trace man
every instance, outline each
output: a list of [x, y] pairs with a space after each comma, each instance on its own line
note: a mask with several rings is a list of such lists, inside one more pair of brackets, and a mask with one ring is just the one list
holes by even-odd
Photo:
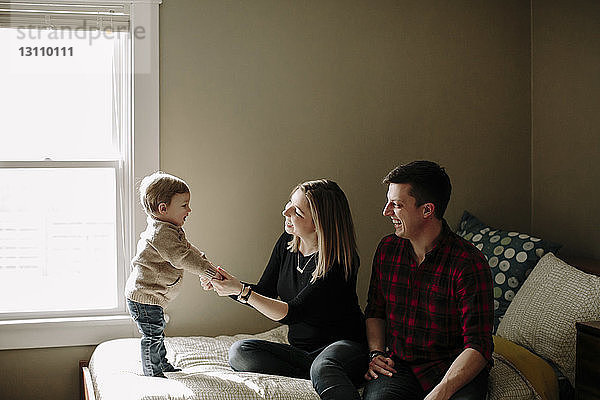
[[396, 233], [382, 238], [374, 257], [367, 306], [365, 310], [370, 363], [364, 378], [368, 380], [364, 394], [364, 400], [387, 399], [486, 399], [488, 371], [491, 366], [493, 314], [492, 282], [490, 269], [484, 257], [475, 247], [452, 232], [443, 217], [451, 192], [450, 180], [444, 169], [432, 161], [416, 161], [393, 169], [383, 181], [388, 184], [387, 201], [382, 215], [390, 217]]

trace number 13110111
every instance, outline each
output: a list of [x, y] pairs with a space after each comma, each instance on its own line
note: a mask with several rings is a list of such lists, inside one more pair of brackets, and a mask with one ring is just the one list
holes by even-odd
[[46, 57], [51, 57], [53, 56], [58, 57], [62, 56], [71, 57], [73, 56], [73, 47], [39, 47], [21, 47], [17, 50], [19, 50], [20, 56], [27, 57], [35, 57], [39, 56]]

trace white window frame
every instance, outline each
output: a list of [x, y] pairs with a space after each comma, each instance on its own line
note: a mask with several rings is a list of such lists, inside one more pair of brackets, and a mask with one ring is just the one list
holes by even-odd
[[[105, 4], [129, 4], [131, 16], [130, 26], [132, 53], [132, 128], [133, 144], [131, 157], [132, 163], [127, 191], [124, 195], [131, 212], [127, 213], [129, 221], [122, 221], [128, 227], [129, 237], [125, 239], [125, 247], [135, 251], [136, 235], [145, 229], [146, 217], [135, 195], [136, 186], [144, 176], [159, 169], [159, 6], [163, 0], [101, 0]], [[83, 317], [44, 318], [0, 321], [0, 350], [89, 345], [94, 345], [113, 338], [137, 336], [137, 329], [124, 308], [118, 314]], [[126, 261], [118, 279], [125, 281], [129, 273], [128, 261]], [[46, 0], [47, 3], [68, 3], [74, 1], [62, 0]], [[77, 3], [97, 3], [99, 0], [76, 0]], [[140, 34], [136, 35], [134, 29]]]

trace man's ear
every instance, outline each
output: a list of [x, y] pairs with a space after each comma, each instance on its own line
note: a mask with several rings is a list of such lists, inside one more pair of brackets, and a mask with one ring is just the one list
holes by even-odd
[[166, 214], [167, 210], [167, 204], [165, 203], [160, 203], [158, 206], [158, 210], [159, 214]]
[[424, 205], [423, 212], [423, 216], [426, 218], [433, 217], [434, 215], [435, 205], [432, 203], [427, 203]]

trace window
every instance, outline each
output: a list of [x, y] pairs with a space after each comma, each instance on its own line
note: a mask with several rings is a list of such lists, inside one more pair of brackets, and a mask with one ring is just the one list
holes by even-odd
[[[157, 48], [158, 2], [108, 2], [100, 4], [80, 0], [75, 4], [60, 2], [0, 2], [0, 73], [4, 77], [0, 108], [3, 112], [1, 127], [3, 143], [0, 149], [0, 280], [8, 284], [0, 294], [0, 335], [4, 336], [0, 348], [10, 348], [91, 344], [107, 338], [131, 333], [132, 327], [126, 314], [123, 290], [135, 241], [135, 233], [140, 231], [144, 218], [135, 201], [135, 182], [158, 167], [158, 123]], [[43, 339], [39, 336], [40, 328], [52, 333]]]

